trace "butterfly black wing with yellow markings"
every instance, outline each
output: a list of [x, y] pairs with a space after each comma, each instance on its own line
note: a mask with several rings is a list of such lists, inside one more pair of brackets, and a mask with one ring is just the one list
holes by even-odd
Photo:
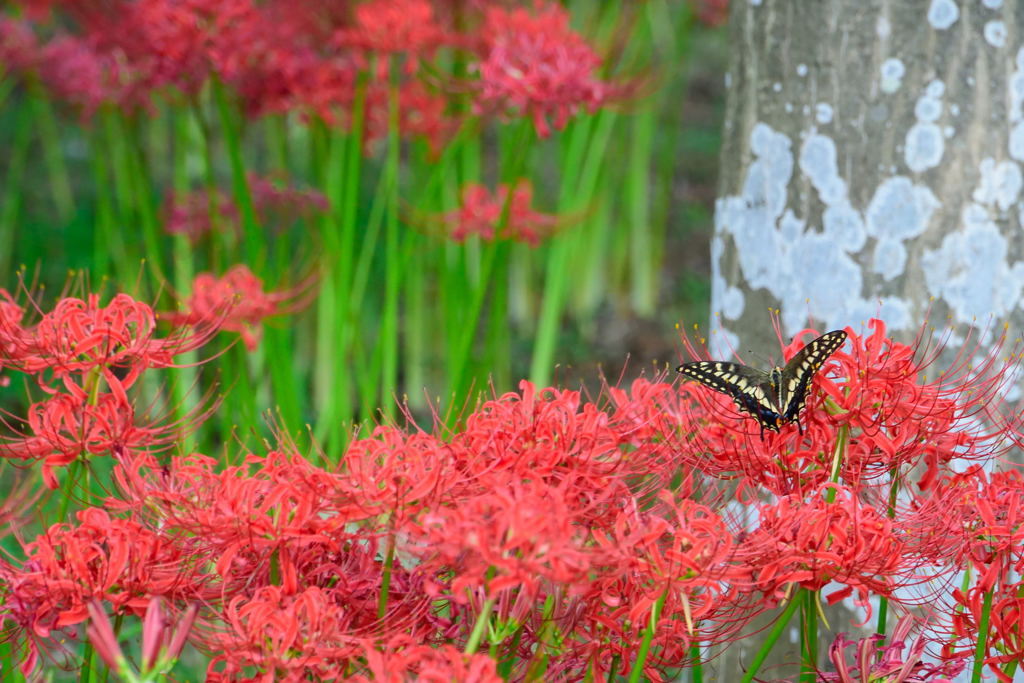
[[762, 438], [764, 429], [778, 431], [781, 424], [795, 421], [802, 434], [798, 417], [805, 404], [811, 381], [824, 362], [844, 343], [847, 336], [841, 329], [824, 334], [813, 340], [797, 353], [783, 368], [765, 372], [742, 364], [714, 361], [701, 361], [683, 364], [677, 368], [678, 372], [713, 389], [729, 395], [740, 409], [752, 415], [762, 428]]
[[836, 330], [827, 333], [811, 341], [788, 362], [783, 370], [780, 384], [778, 388], [779, 404], [784, 422], [796, 421], [805, 404], [809, 387], [814, 375], [828, 358], [843, 345], [847, 337], [846, 331]]
[[777, 431], [782, 417], [780, 413], [770, 373], [740, 364], [716, 361], [698, 361], [681, 365], [676, 370], [683, 375], [715, 390], [729, 395], [740, 409], [750, 414], [757, 420], [761, 427]]

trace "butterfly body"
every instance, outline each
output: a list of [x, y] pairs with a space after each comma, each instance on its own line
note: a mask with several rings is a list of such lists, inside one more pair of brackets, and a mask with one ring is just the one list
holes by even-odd
[[685, 376], [731, 397], [739, 409], [752, 415], [760, 425], [763, 439], [764, 429], [778, 432], [783, 425], [794, 421], [802, 434], [799, 416], [806, 402], [807, 393], [814, 375], [829, 356], [843, 344], [847, 336], [843, 330], [835, 330], [816, 338], [795, 354], [785, 366], [764, 371], [741, 364], [717, 361], [701, 361], [683, 364], [676, 369]]

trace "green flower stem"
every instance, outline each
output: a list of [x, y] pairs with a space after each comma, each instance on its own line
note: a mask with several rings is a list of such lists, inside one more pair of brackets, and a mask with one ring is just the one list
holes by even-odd
[[511, 642], [507, 649], [508, 655], [500, 660], [497, 669], [498, 673], [504, 680], [508, 680], [516, 663], [523, 632], [523, 627], [521, 626], [516, 630]]
[[[576, 229], [569, 232], [569, 236], [576, 244], [572, 251], [573, 259], [565, 265], [571, 267], [564, 277], [572, 276], [571, 265], [578, 271], [576, 276], [582, 284], [575, 288], [574, 306], [578, 314], [587, 315], [589, 307], [594, 307], [608, 287], [607, 273], [604, 266], [608, 256], [603, 248], [610, 240], [611, 223], [602, 211], [596, 211], [591, 219], [585, 221]], [[575, 191], [571, 197], [560, 197], [559, 215], [571, 214], [585, 207], [592, 208], [602, 201], [600, 195], [601, 179], [605, 172], [607, 156], [619, 116], [610, 110], [602, 110], [595, 115], [583, 163], [579, 171]], [[563, 282], [562, 295], [566, 294], [568, 289]], [[548, 363], [549, 369], [554, 363], [553, 356]]]
[[405, 237], [405, 248], [406, 256], [403, 260], [407, 265], [404, 270], [403, 360], [404, 390], [402, 399], [418, 410], [426, 406], [426, 400], [423, 390], [426, 385], [427, 345], [432, 336], [428, 327], [427, 282], [433, 259], [436, 253], [427, 253], [423, 237], [410, 231]]
[[817, 642], [818, 636], [816, 592], [804, 589], [802, 597], [802, 617], [801, 638], [802, 644], [801, 651], [802, 655], [800, 679], [802, 683], [814, 683], [817, 678]]
[[243, 155], [239, 116], [223, 84], [215, 73], [211, 79], [212, 92], [218, 113], [229, 161], [233, 197], [241, 218], [244, 248], [247, 263], [256, 273], [260, 270], [263, 262], [265, 245], [247, 179]]
[[798, 595], [793, 595], [788, 604], [767, 635], [761, 647], [756, 654], [749, 668], [742, 678], [741, 683], [749, 683], [753, 681], [759, 669], [763, 664], [777, 641], [793, 616], [803, 602]]
[[625, 184], [628, 216], [630, 271], [631, 290], [630, 295], [633, 308], [637, 314], [651, 318], [656, 310], [660, 272], [651, 268], [653, 247], [652, 242], [650, 202], [651, 175], [648, 166], [652, 150], [657, 111], [654, 106], [650, 106], [633, 116], [629, 154], [629, 167]]
[[667, 598], [669, 592], [669, 588], [665, 588], [667, 589], [661, 594], [652, 607], [648, 624], [644, 632], [640, 647], [635, 660], [628, 679], [629, 683], [639, 683], [643, 675], [643, 668], [650, 653], [651, 646], [664, 604]]
[[357, 333], [353, 324], [352, 281], [354, 275], [358, 213], [363, 153], [363, 130], [368, 76], [364, 69], [357, 76], [348, 134], [337, 132], [331, 135], [328, 164], [314, 163], [317, 174], [326, 165], [324, 183], [330, 208], [324, 218], [322, 230], [325, 248], [325, 272], [318, 303], [318, 321], [316, 359], [316, 397], [321, 417], [317, 426], [317, 433], [327, 444], [328, 452], [340, 452], [347, 437], [347, 429], [354, 417], [352, 374], [349, 365], [352, 355], [352, 336]]
[[[895, 519], [895, 506], [899, 489], [899, 483], [898, 470], [894, 467], [890, 472], [891, 479], [887, 510], [887, 517], [891, 519]], [[883, 635], [886, 633], [887, 623], [887, 617], [889, 602], [886, 596], [880, 596], [880, 602], [879, 613], [876, 628], [876, 633]]]
[[162, 282], [164, 277], [163, 263], [164, 259], [160, 241], [161, 232], [156, 211], [156, 200], [150, 178], [150, 174], [144, 159], [144, 150], [137, 126], [124, 116], [118, 116], [120, 131], [128, 143], [125, 147], [125, 158], [126, 164], [120, 171], [128, 174], [128, 178], [133, 204], [142, 234], [147, 263], [157, 282]]
[[390, 532], [387, 537], [387, 544], [383, 567], [380, 592], [378, 606], [378, 619], [383, 621], [387, 614], [390, 587], [393, 573], [396, 546], [394, 533]]
[[471, 655], [476, 652], [482, 639], [486, 627], [489, 622], [494, 605], [496, 601], [496, 597], [490, 597], [486, 599], [478, 616], [464, 650], [466, 655]]
[[700, 646], [698, 642], [694, 642], [690, 647], [690, 651], [692, 660], [691, 673], [691, 683], [703, 683], [703, 673]]
[[[449, 394], [456, 403], [469, 398], [467, 392], [474, 379], [467, 371], [471, 361], [473, 342], [476, 336], [484, 301], [493, 281], [495, 263], [499, 260], [503, 263], [507, 261], [510, 246], [507, 239], [502, 238], [509, 220], [516, 179], [524, 173], [530, 153], [533, 129], [530, 121], [525, 119], [519, 122], [519, 129], [510, 150], [510, 160], [502, 169], [508, 192], [495, 231], [495, 239], [482, 247], [483, 255], [478, 277], [472, 289], [468, 315], [463, 316], [458, 331], [455, 336], [455, 346], [449, 357], [453, 362], [449, 376]], [[460, 304], [465, 306], [464, 298]], [[456, 294], [452, 291], [449, 296]]]
[[50, 181], [50, 196], [57, 211], [59, 221], [64, 224], [70, 220], [75, 210], [70, 178], [61, 148], [60, 134], [50, 101], [37, 81], [30, 78], [27, 83], [28, 97], [34, 117], [34, 126], [38, 131], [43, 154], [43, 159]]
[[[560, 329], [564, 298], [570, 276], [570, 262], [577, 240], [573, 234], [564, 233], [552, 238], [547, 256], [544, 283], [544, 289], [529, 376], [538, 387], [549, 384]], [[594, 116], [574, 121], [564, 141], [561, 167], [566, 173], [563, 179], [558, 206], [558, 213], [563, 215], [575, 206], [579, 182], [569, 178], [568, 169], [581, 169], [594, 122]], [[576, 231], [583, 230], [581, 225]]]
[[320, 441], [327, 444], [328, 453], [340, 448], [343, 416], [351, 413], [349, 396], [350, 385], [347, 381], [346, 363], [343, 349], [344, 318], [342, 310], [347, 301], [347, 292], [341, 285], [343, 260], [352, 257], [341, 249], [342, 209], [345, 181], [343, 177], [349, 142], [342, 133], [336, 131], [328, 134], [321, 122], [312, 132], [311, 140], [330, 139], [325, 161], [314, 145], [314, 168], [323, 170], [322, 184], [330, 209], [322, 216], [320, 232], [322, 236], [324, 252], [321, 262], [322, 282], [317, 301], [316, 359], [314, 366], [317, 370], [313, 375], [314, 389], [314, 400], [319, 412], [316, 434]]
[[[175, 418], [182, 427], [178, 435], [179, 444], [184, 453], [191, 452], [195, 447], [195, 437], [186, 427], [187, 417], [197, 405], [199, 393], [198, 374], [195, 366], [199, 355], [193, 350], [178, 357], [177, 367], [172, 369], [176, 379], [171, 385]], [[174, 137], [172, 181], [175, 194], [183, 194], [189, 190], [188, 153], [192, 139], [189, 112], [172, 112]], [[195, 274], [193, 259], [193, 248], [187, 235], [175, 235], [173, 239], [173, 278], [175, 291], [179, 297], [184, 297], [191, 293], [191, 287]]]
[[402, 282], [401, 235], [399, 231], [400, 133], [400, 109], [399, 100], [400, 76], [398, 58], [392, 55], [388, 61], [389, 80], [388, 141], [384, 171], [389, 189], [386, 202], [385, 255], [385, 296], [378, 345], [381, 357], [380, 376], [380, 399], [379, 408], [386, 419], [394, 415], [397, 395], [399, 332], [398, 328], [399, 304]]
[[[649, 247], [646, 264], [641, 253], [630, 252], [633, 259], [630, 275], [632, 302], [636, 310], [642, 311], [652, 304], [657, 307], [657, 282], [644, 282], [662, 272], [666, 249], [666, 236], [670, 218], [674, 221], [678, 207], [674, 201], [675, 170], [680, 158], [679, 140], [684, 136], [699, 136], [700, 144], [707, 144], [708, 134], [704, 131], [690, 131], [687, 126], [675, 125], [671, 126], [659, 125], [656, 117], [651, 125], [657, 126], [657, 144], [653, 146], [650, 173], [651, 187], [649, 192], [650, 210], [647, 226], [648, 237], [644, 241]], [[696, 16], [689, 3], [669, 3], [664, 0], [653, 0], [644, 4], [648, 14], [647, 24], [650, 28], [650, 38], [657, 61], [665, 64], [690, 65], [694, 44]], [[691, 69], [684, 67], [678, 70], [679, 76], [670, 89], [661, 89], [652, 102], [652, 111], [663, 112], [666, 105], [676, 111], [685, 107]], [[650, 301], [644, 301], [645, 296], [653, 297]]]
[[33, 130], [34, 116], [31, 106], [21, 106], [18, 110], [15, 123], [13, 144], [7, 158], [2, 200], [0, 204], [0, 265], [6, 277], [17, 265], [12, 261], [18, 222], [20, 217], [23, 193], [22, 182]]
[[990, 622], [990, 616], [995, 588], [994, 587], [985, 593], [982, 608], [981, 618], [978, 630], [977, 642], [971, 681], [974, 683], [980, 683], [982, 679], [985, 660], [988, 653], [988, 634]]
[[117, 234], [115, 212], [115, 198], [112, 192], [107, 154], [99, 152], [104, 148], [101, 131], [94, 131], [90, 141], [92, 149], [89, 155], [93, 184], [95, 191], [94, 245], [93, 249], [92, 270], [94, 276], [112, 276], [111, 268], [116, 264], [123, 267], [127, 260], [123, 237]]
[[8, 77], [6, 70], [1, 64], [0, 66], [0, 109], [4, 106], [10, 94], [14, 89], [16, 82], [15, 78]]

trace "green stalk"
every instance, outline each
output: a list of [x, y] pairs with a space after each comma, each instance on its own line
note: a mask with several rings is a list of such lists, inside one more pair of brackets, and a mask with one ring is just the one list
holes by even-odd
[[[568, 235], [577, 243], [570, 254], [582, 286], [576, 287], [575, 306], [577, 313], [587, 314], [588, 302], [597, 302], [608, 288], [608, 279], [603, 274], [603, 264], [607, 257], [606, 249], [601, 249], [609, 240], [610, 222], [601, 220], [607, 216], [598, 211], [594, 219], [588, 220]], [[567, 211], [578, 210], [582, 207], [594, 207], [601, 199], [599, 190], [601, 178], [607, 165], [606, 158], [618, 117], [615, 113], [605, 110], [596, 114], [584, 161], [579, 173], [575, 194], [570, 200], [571, 204]], [[554, 364], [554, 357], [549, 361], [549, 367]]]
[[326, 194], [331, 208], [325, 218], [323, 231], [328, 265], [318, 302], [317, 371], [317, 393], [320, 416], [316, 432], [327, 445], [328, 452], [340, 452], [347, 437], [347, 426], [354, 417], [352, 376], [349, 365], [352, 356], [351, 339], [354, 334], [351, 295], [351, 285], [354, 269], [359, 199], [362, 167], [362, 144], [366, 91], [368, 76], [364, 69], [357, 76], [349, 134], [332, 134], [328, 162], [324, 170]]
[[499, 675], [504, 680], [508, 680], [511, 674], [513, 667], [517, 660], [516, 658], [522, 638], [523, 628], [521, 625], [516, 631], [508, 648], [508, 656], [500, 660], [497, 669]]
[[319, 440], [327, 444], [328, 453], [340, 445], [341, 422], [344, 411], [340, 407], [347, 402], [348, 387], [345, 369], [346, 359], [344, 353], [339, 353], [339, 339], [344, 327], [342, 310], [347, 295], [341, 284], [341, 261], [350, 257], [340, 245], [341, 219], [345, 181], [342, 174], [347, 156], [347, 139], [339, 132], [327, 133], [321, 125], [313, 132], [323, 132], [310, 139], [329, 138], [326, 162], [318, 154], [314, 154], [314, 166], [323, 171], [323, 187], [330, 209], [322, 216], [321, 225], [324, 253], [321, 259], [322, 283], [317, 302], [316, 358], [314, 366], [318, 369], [314, 374], [314, 400], [319, 412], [316, 434]]
[[637, 656], [632, 668], [628, 679], [629, 683], [639, 683], [643, 674], [643, 667], [650, 653], [651, 646], [662, 610], [670, 589], [665, 590], [653, 605], [648, 624], [645, 630]]
[[[571, 275], [568, 267], [576, 241], [571, 234], [565, 233], [552, 239], [548, 253], [544, 281], [544, 290], [531, 363], [530, 378], [538, 387], [549, 384], [559, 334], [567, 283]], [[572, 125], [563, 148], [562, 170], [581, 169], [594, 118], [576, 120]], [[558, 205], [559, 214], [565, 213], [574, 206], [578, 182], [571, 181], [567, 173], [563, 178]]]
[[[890, 519], [895, 519], [895, 506], [899, 488], [898, 470], [894, 467], [890, 472], [891, 482], [888, 500], [887, 515]], [[876, 629], [877, 634], [885, 635], [887, 624], [887, 616], [889, 601], [885, 596], [880, 596], [880, 606]]]
[[650, 206], [650, 195], [651, 179], [648, 167], [653, 142], [657, 111], [651, 106], [633, 116], [626, 186], [627, 209], [629, 220], [631, 301], [634, 312], [645, 317], [652, 317], [657, 307], [657, 290], [661, 273], [652, 269], [652, 240]]
[[483, 246], [483, 254], [478, 279], [472, 289], [469, 308], [465, 308], [465, 297], [461, 298], [460, 304], [468, 315], [461, 316], [460, 326], [455, 336], [455, 345], [449, 356], [452, 362], [449, 378], [449, 394], [456, 403], [467, 398], [465, 393], [468, 389], [469, 381], [467, 370], [472, 356], [472, 349], [485, 299], [491, 285], [496, 261], [507, 262], [509, 250], [508, 240], [501, 237], [508, 224], [514, 190], [514, 183], [526, 167], [531, 145], [533, 126], [527, 119], [519, 123], [517, 135], [512, 147], [512, 159], [503, 169], [503, 176], [506, 180], [508, 191], [495, 231], [495, 240]]
[[0, 108], [2, 108], [6, 102], [8, 97], [15, 87], [16, 82], [14, 78], [9, 78], [6, 69], [0, 64]]
[[693, 663], [691, 669], [691, 683], [703, 683], [703, 675], [701, 655], [699, 643], [696, 642], [690, 645], [690, 650]]
[[5, 638], [0, 641], [0, 665], [2, 665], [2, 670], [9, 679], [11, 683], [24, 683], [25, 679], [22, 675], [17, 664], [19, 660], [13, 640]]
[[464, 650], [465, 655], [471, 655], [476, 652], [482, 639], [485, 628], [489, 622], [492, 610], [496, 601], [496, 597], [490, 597], [486, 599], [478, 616]]
[[211, 85], [225, 142], [230, 167], [233, 197], [241, 217], [245, 256], [248, 264], [254, 271], [258, 271], [262, 263], [264, 247], [259, 221], [256, 215], [245, 169], [238, 112], [231, 101], [225, 87], [215, 73], [211, 79]]
[[125, 147], [125, 164], [121, 171], [127, 174], [128, 182], [138, 224], [141, 229], [147, 262], [157, 281], [163, 281], [163, 256], [160, 241], [161, 232], [156, 212], [156, 204], [150, 174], [146, 164], [143, 143], [136, 124], [123, 115], [118, 115], [117, 120], [120, 125], [120, 133], [128, 143]]
[[70, 220], [75, 210], [70, 178], [61, 148], [60, 134], [50, 101], [39, 84], [35, 79], [29, 79], [27, 85], [31, 107], [35, 119], [33, 124], [38, 130], [43, 153], [43, 158], [50, 180], [50, 196], [57, 211], [59, 221], [64, 224]]
[[92, 267], [94, 276], [113, 275], [110, 270], [114, 264], [123, 267], [127, 260], [123, 239], [117, 236], [115, 214], [115, 199], [111, 192], [110, 172], [106, 154], [99, 151], [103, 148], [100, 131], [94, 131], [91, 140], [92, 149], [89, 156], [96, 197], [93, 256]]
[[990, 620], [990, 616], [994, 591], [994, 587], [985, 593], [983, 601], [982, 612], [978, 632], [978, 638], [975, 653], [975, 657], [972, 672], [972, 683], [980, 683], [983, 675], [984, 661], [988, 651], [987, 643]]
[[[176, 378], [171, 387], [175, 418], [184, 425], [189, 414], [197, 405], [199, 390], [197, 369], [194, 365], [199, 357], [194, 349], [178, 359], [178, 367], [173, 370]], [[174, 137], [172, 183], [175, 194], [183, 194], [189, 191], [188, 154], [191, 138], [189, 112], [172, 111]], [[195, 275], [193, 248], [187, 235], [174, 235], [172, 250], [174, 254], [173, 269], [174, 287], [179, 296], [184, 297], [191, 293], [191, 285]], [[195, 437], [183, 426], [179, 435], [179, 446], [186, 454], [195, 448]]]
[[509, 326], [509, 271], [510, 259], [508, 255], [511, 249], [506, 247], [505, 254], [497, 261], [493, 278], [493, 289], [488, 314], [488, 323], [485, 330], [486, 339], [483, 369], [472, 374], [483, 380], [489, 374], [499, 393], [512, 389], [510, 340], [512, 335]]
[[384, 173], [388, 180], [385, 241], [385, 297], [378, 346], [381, 352], [380, 391], [380, 409], [385, 419], [394, 414], [397, 394], [399, 297], [401, 290], [401, 253], [399, 225], [399, 174], [400, 152], [399, 65], [396, 56], [388, 58], [389, 82], [389, 101], [388, 142]]
[[803, 602], [798, 595], [793, 595], [788, 605], [776, 621], [743, 677], [740, 683], [750, 683], [754, 678], [794, 614]]
[[5, 276], [13, 271], [16, 266], [11, 258], [14, 251], [16, 228], [21, 210], [23, 193], [22, 182], [33, 130], [34, 116], [30, 106], [21, 106], [18, 111], [15, 127], [13, 144], [8, 159], [3, 191], [3, 200], [0, 204], [0, 265]]
[[[295, 348], [295, 334], [293, 325], [283, 325], [279, 327], [267, 326], [264, 332], [264, 345], [267, 355], [272, 361], [268, 363], [270, 371], [271, 388], [269, 404], [276, 407], [278, 417], [287, 431], [293, 434], [300, 429], [303, 410], [300, 385], [302, 374], [301, 369], [296, 366], [302, 350]], [[267, 148], [270, 154], [273, 169], [289, 175], [290, 163], [287, 137], [288, 123], [285, 114], [268, 117], [266, 124]], [[271, 256], [270, 269], [275, 275], [275, 280], [279, 282], [288, 278], [291, 270], [291, 256], [293, 247], [290, 234], [285, 233], [270, 242]]]
[[92, 666], [93, 646], [88, 640], [84, 645], [84, 650], [82, 666], [79, 678], [79, 683], [89, 683], [92, 678]]
[[801, 651], [802, 655], [800, 679], [802, 683], [815, 683], [817, 676], [817, 642], [818, 634], [816, 602], [815, 604], [816, 592], [804, 589], [803, 594], [801, 639], [802, 643]]
[[390, 586], [392, 578], [393, 569], [395, 554], [395, 537], [393, 532], [389, 532], [387, 539], [387, 545], [382, 574], [381, 587], [378, 606], [378, 619], [383, 620], [387, 614]]

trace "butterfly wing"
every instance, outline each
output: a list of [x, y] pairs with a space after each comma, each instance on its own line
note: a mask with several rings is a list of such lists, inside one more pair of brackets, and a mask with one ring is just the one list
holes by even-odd
[[811, 341], [792, 358], [782, 370], [781, 379], [777, 388], [782, 419], [785, 422], [795, 421], [806, 403], [807, 393], [814, 375], [831, 355], [842, 346], [847, 337], [846, 331], [836, 330], [827, 333]]
[[740, 364], [715, 361], [700, 361], [683, 364], [676, 369], [683, 375], [715, 390], [729, 395], [740, 409], [752, 415], [763, 428], [777, 431], [782, 417], [776, 402], [769, 373]]

